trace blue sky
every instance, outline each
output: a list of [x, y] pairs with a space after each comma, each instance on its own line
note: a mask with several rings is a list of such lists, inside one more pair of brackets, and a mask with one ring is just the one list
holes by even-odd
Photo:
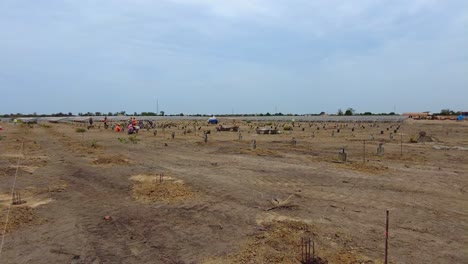
[[319, 0], [238, 0], [234, 1], [196, 0], [50, 0], [46, 1], [0, 0], [0, 113], [28, 113], [77, 112], [156, 111], [156, 99], [166, 113], [262, 113], [278, 111], [285, 113], [336, 113], [337, 109], [352, 107], [359, 112], [422, 111], [438, 111], [443, 108], [468, 111], [468, 0], [442, 0]]

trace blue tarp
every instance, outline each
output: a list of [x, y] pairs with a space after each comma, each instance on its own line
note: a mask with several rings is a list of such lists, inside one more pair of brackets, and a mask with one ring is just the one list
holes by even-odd
[[212, 117], [208, 119], [208, 123], [211, 124], [218, 124], [218, 120], [214, 117]]

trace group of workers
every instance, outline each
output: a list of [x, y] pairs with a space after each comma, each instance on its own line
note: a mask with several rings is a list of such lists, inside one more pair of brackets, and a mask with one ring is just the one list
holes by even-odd
[[[131, 117], [133, 118], [130, 118], [128, 128], [127, 126], [127, 130], [128, 134], [133, 134], [138, 132], [139, 128], [137, 125], [138, 123], [136, 118], [135, 117]], [[122, 131], [122, 128], [120, 124], [116, 124], [114, 131], [117, 133]], [[108, 121], [107, 120], [107, 116], [104, 120], [104, 125], [106, 126]]]
[[[128, 134], [133, 134], [138, 132], [139, 128], [137, 119], [135, 117], [131, 117], [129, 120], [127, 130]], [[123, 129], [121, 125], [122, 124], [116, 124], [114, 130], [117, 133], [122, 131]], [[109, 121], [107, 116], [106, 116], [103, 121], [105, 129], [109, 127]], [[91, 116], [88, 121], [90, 126], [93, 126], [94, 121], [93, 120]]]

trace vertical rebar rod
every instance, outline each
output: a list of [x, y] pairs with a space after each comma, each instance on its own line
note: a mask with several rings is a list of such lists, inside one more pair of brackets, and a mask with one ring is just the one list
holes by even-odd
[[304, 258], [304, 238], [301, 238], [301, 263], [305, 263]]
[[386, 233], [385, 248], [385, 264], [389, 263], [388, 262], [388, 240], [389, 230], [388, 232], [389, 228], [389, 210], [386, 210], [386, 231], [385, 235]]
[[315, 258], [315, 244], [313, 240], [312, 242], [312, 255], [313, 261]]
[[365, 164], [366, 160], [366, 142], [364, 139], [363, 144], [363, 161]]
[[401, 145], [400, 143], [401, 147], [401, 156], [403, 156], [403, 147], [402, 142], [403, 144], [403, 135], [401, 135]]

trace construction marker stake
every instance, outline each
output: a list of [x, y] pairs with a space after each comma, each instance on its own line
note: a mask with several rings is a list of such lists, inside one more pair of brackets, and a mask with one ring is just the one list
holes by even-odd
[[387, 264], [388, 262], [388, 243], [389, 227], [389, 210], [386, 210], [386, 230], [385, 237], [386, 235], [385, 246], [385, 262], [383, 263]]

